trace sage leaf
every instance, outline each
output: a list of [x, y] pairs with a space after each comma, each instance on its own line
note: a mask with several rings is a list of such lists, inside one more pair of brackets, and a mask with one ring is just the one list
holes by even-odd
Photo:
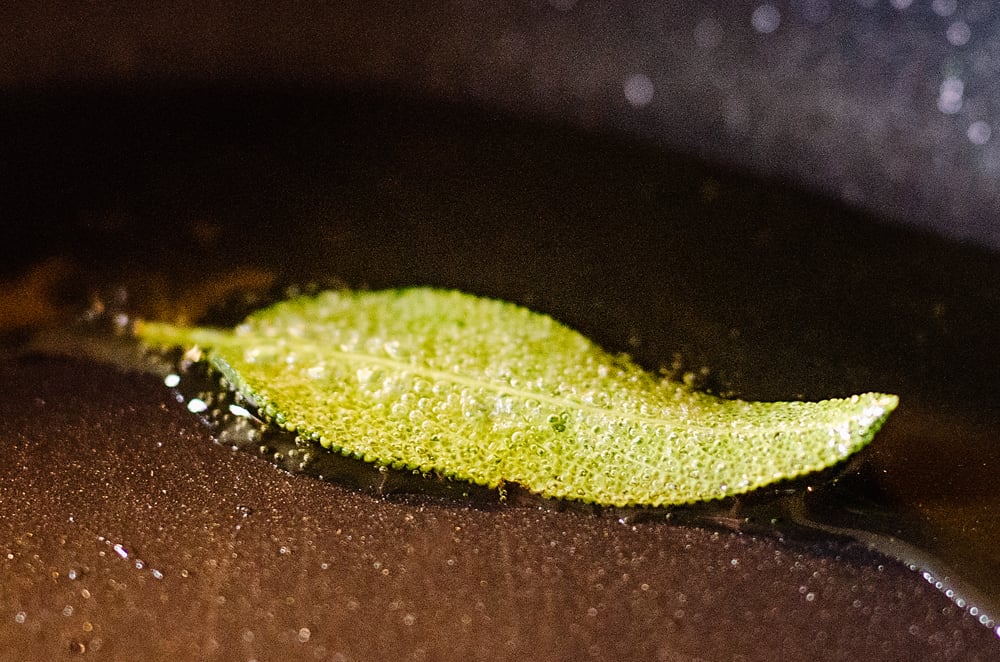
[[615, 506], [684, 504], [734, 495], [835, 465], [868, 443], [898, 403], [897, 396], [873, 393], [819, 402], [763, 403], [721, 399], [647, 372], [623, 355], [613, 355], [551, 318], [510, 303], [440, 289], [414, 288], [372, 292], [329, 291], [280, 303], [254, 313], [233, 330], [177, 327], [159, 323], [139, 323], [135, 332], [149, 347], [199, 347], [214, 367], [266, 419], [336, 452], [387, 467], [432, 473], [493, 488], [512, 482], [540, 495]]

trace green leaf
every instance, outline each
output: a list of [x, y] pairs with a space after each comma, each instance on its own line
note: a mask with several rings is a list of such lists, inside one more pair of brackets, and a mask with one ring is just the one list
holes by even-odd
[[144, 323], [136, 332], [151, 347], [199, 346], [218, 371], [270, 421], [315, 440], [327, 449], [380, 465], [437, 474], [491, 487], [513, 482], [544, 496], [620, 506], [684, 504], [742, 493], [837, 464], [869, 442], [898, 402], [896, 396], [871, 393], [821, 402], [756, 403], [716, 398], [646, 372], [624, 356], [610, 354], [553, 319], [512, 304], [451, 291], [417, 288], [374, 292], [329, 291], [280, 303], [255, 313], [232, 331]]

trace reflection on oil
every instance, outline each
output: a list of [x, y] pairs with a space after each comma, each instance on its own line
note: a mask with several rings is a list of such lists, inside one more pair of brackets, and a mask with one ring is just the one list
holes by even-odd
[[[250, 403], [237, 402], [210, 383], [187, 392], [191, 373], [137, 355], [123, 332], [134, 317], [230, 326], [267, 301], [276, 281], [375, 288], [409, 284], [446, 286], [527, 304], [569, 324], [610, 349], [628, 351], [650, 369], [663, 365], [714, 392], [755, 399], [815, 398], [870, 389], [900, 393], [904, 404], [863, 457], [838, 474], [748, 498], [668, 511], [600, 511], [630, 525], [695, 524], [825, 543], [853, 539], [911, 561], [947, 596], [983, 608], [949, 577], [967, 578], [996, 605], [1000, 498], [995, 485], [998, 373], [988, 360], [998, 342], [997, 256], [884, 227], [836, 205], [640, 146], [575, 134], [560, 126], [529, 126], [485, 113], [480, 117], [432, 108], [418, 122], [412, 108], [387, 112], [351, 98], [328, 113], [308, 99], [268, 98], [261, 106], [214, 96], [215, 120], [175, 115], [206, 107], [200, 94], [165, 105], [101, 95], [85, 117], [92, 132], [75, 144], [66, 131], [31, 151], [66, 169], [53, 175], [56, 204], [39, 206], [21, 201], [25, 225], [48, 223], [52, 242], [28, 241], [18, 263], [3, 266], [1, 356], [19, 351], [87, 357], [171, 377], [162, 390], [179, 389], [225, 419], [213, 432], [220, 444], [242, 446], [289, 470], [310, 472], [381, 495], [416, 489], [497, 509], [496, 520], [513, 521], [495, 492], [359, 466], [259, 428]], [[149, 562], [134, 571], [137, 539], [110, 536], [98, 546], [110, 562], [155, 581]], [[964, 87], [962, 112], [952, 118], [971, 130], [962, 140], [992, 144], [990, 117], [966, 117], [973, 89]], [[823, 587], [804, 577], [789, 584], [804, 608], [824, 604]], [[590, 521], [599, 510], [568, 503], [540, 503], [512, 489], [506, 505], [583, 510]], [[58, 568], [76, 582], [75, 600], [92, 601], [85, 566]], [[226, 510], [243, 536], [254, 520], [236, 508], [251, 498], [244, 494]], [[355, 586], [336, 601], [346, 612], [370, 608]], [[654, 592], [671, 589], [644, 575], [635, 590], [648, 608]], [[696, 36], [701, 49], [724, 48], [710, 20]], [[685, 620], [697, 611], [697, 596], [679, 590], [688, 602], [667, 597]], [[198, 566], [158, 568], [168, 581], [200, 576]], [[284, 560], [301, 547], [284, 538], [267, 548]], [[763, 41], [772, 42], [797, 17], [791, 10]], [[74, 640], [94, 651], [102, 639], [87, 631]], [[123, 117], [156, 129], [122, 133]], [[35, 607], [18, 606], [24, 613], [24, 629], [37, 622]], [[102, 160], [90, 148], [96, 139], [115, 157]], [[149, 442], [158, 451], [174, 453], [167, 437]], [[101, 628], [75, 601], [73, 616]], [[733, 102], [731, 116], [744, 119], [750, 106]], [[293, 623], [311, 629], [310, 646], [324, 636], [308, 622]], [[749, 571], [726, 557], [725, 573]], [[120, 219], [111, 225], [89, 222], [104, 215]]]
[[[993, 579], [998, 572], [988, 550], [993, 540], [968, 541], [956, 547], [946, 532], [936, 536], [907, 503], [887, 503], [867, 498], [877, 484], [866, 484], [859, 461], [805, 479], [747, 495], [704, 504], [669, 509], [613, 508], [545, 500], [509, 484], [500, 491], [420, 474], [396, 471], [332, 453], [279, 427], [266, 424], [249, 401], [219, 385], [218, 377], [207, 370], [196, 350], [183, 355], [147, 355], [126, 333], [134, 315], [127, 307], [134, 304], [119, 286], [109, 298], [93, 298], [84, 312], [70, 313], [74, 309], [50, 295], [59, 279], [73, 272], [64, 261], [48, 262], [18, 281], [6, 296], [17, 301], [40, 296], [44, 301], [32, 304], [31, 310], [45, 313], [28, 318], [8, 317], [40, 329], [27, 338], [8, 342], [5, 351], [85, 355], [129, 369], [156, 372], [191, 413], [200, 415], [219, 444], [257, 454], [286, 471], [314, 476], [380, 496], [418, 493], [462, 500], [492, 508], [500, 504], [580, 511], [616, 517], [624, 524], [662, 520], [677, 525], [709, 527], [796, 540], [824, 538], [855, 542], [900, 561], [1000, 637], [996, 616], [1000, 602]], [[273, 287], [273, 276], [254, 281], [269, 287], [245, 292], [224, 287], [204, 288], [214, 293], [225, 292], [221, 308], [209, 297], [184, 304], [159, 298], [155, 309], [197, 310], [232, 320], [248, 309], [298, 292], [320, 289], [318, 282], [304, 287]], [[143, 571], [146, 562], [131, 555], [126, 545], [97, 536], [114, 554]], [[707, 383], [707, 368], [696, 374], [682, 369], [684, 359], [674, 354], [672, 368], [685, 374], [687, 379]], [[147, 569], [155, 580], [164, 578], [160, 568]], [[957, 559], [962, 572], [956, 572], [948, 563]], [[74, 580], [80, 572], [72, 568], [67, 575]], [[816, 594], [807, 590], [803, 595], [807, 602]], [[972, 555], [961, 552], [971, 547]]]
[[[266, 423], [251, 403], [220, 385], [220, 377], [204, 364], [182, 356], [163, 381], [192, 413], [200, 414], [218, 443], [257, 454], [282, 469], [348, 485], [380, 497], [412, 493], [457, 498], [491, 508], [499, 504], [582, 511], [616, 518], [624, 525], [652, 521], [669, 522], [675, 525], [708, 527], [795, 540], [830, 538], [856, 543], [900, 561], [1000, 638], [1000, 628], [996, 616], [1000, 603], [989, 578], [993, 571], [987, 558], [980, 567], [965, 557], [965, 575], [948, 568], [947, 556], [955, 545], [947, 539], [943, 545], [930, 534], [925, 523], [900, 506], [894, 509], [864, 498], [871, 486], [862, 485], [857, 460], [817, 475], [763, 489], [745, 496], [674, 508], [618, 508], [543, 499], [510, 484], [496, 490], [414, 472], [397, 471], [333, 453], [283, 427]], [[802, 586], [805, 601], [813, 602], [817, 595]]]

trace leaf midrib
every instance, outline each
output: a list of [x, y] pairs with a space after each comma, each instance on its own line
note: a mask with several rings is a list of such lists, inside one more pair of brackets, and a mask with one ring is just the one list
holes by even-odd
[[[352, 363], [373, 363], [395, 371], [406, 371], [431, 380], [441, 380], [474, 388], [482, 388], [525, 400], [537, 400], [559, 408], [580, 410], [605, 416], [616, 417], [632, 422], [685, 430], [693, 429], [719, 435], [743, 432], [759, 433], [763, 432], [802, 433], [830, 428], [839, 422], [853, 420], [854, 416], [837, 417], [836, 421], [819, 421], [812, 426], [792, 425], [782, 425], [725, 427], [706, 425], [689, 420], [681, 423], [662, 418], [626, 412], [619, 412], [615, 409], [539, 393], [489, 381], [483, 381], [462, 375], [404, 362], [397, 359], [332, 348], [320, 347], [319, 343], [284, 337], [282, 348], [296, 352], [309, 353], [321, 359], [325, 356], [333, 355]], [[214, 330], [206, 334], [212, 337], [206, 344], [209, 348], [223, 344], [231, 344], [245, 351], [248, 345], [242, 341], [251, 339], [237, 334]], [[724, 408], [729, 404], [743, 401], [732, 401], [719, 398], [717, 403]]]

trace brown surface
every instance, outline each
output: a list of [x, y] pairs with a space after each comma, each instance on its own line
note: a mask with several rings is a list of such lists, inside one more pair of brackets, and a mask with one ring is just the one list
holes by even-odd
[[0, 368], [6, 395], [0, 402], [0, 541], [0, 660], [59, 659], [82, 653], [95, 659], [342, 660], [573, 659], [664, 660], [993, 659], [1000, 651], [997, 639], [909, 570], [870, 554], [825, 544], [809, 547], [781, 544], [772, 540], [652, 523], [631, 525], [611, 517], [513, 507], [479, 508], [460, 503], [412, 499], [382, 500], [307, 478], [286, 475], [258, 458], [214, 444], [202, 426], [154, 379], [72, 360], [27, 358]]
[[[750, 398], [823, 397], [873, 389], [899, 393], [904, 404], [861, 462], [860, 496], [933, 525], [927, 550], [962, 561], [965, 577], [986, 592], [997, 586], [997, 484], [986, 467], [996, 466], [999, 374], [989, 360], [999, 340], [996, 256], [877, 226], [838, 207], [671, 155], [546, 125], [526, 125], [464, 109], [361, 100], [354, 95], [158, 89], [15, 95], [0, 116], [11, 127], [0, 206], [15, 222], [0, 225], [4, 279], [8, 306], [47, 295], [55, 311], [197, 316], [238, 273], [274, 274], [276, 282], [337, 281], [356, 286], [434, 284], [512, 300], [557, 317], [613, 350], [629, 350], [646, 366], [710, 367], [707, 384]], [[913, 573], [875, 555], [829, 543], [807, 546], [651, 523], [623, 524], [610, 516], [410, 498], [384, 501], [332, 484], [284, 475], [257, 458], [219, 447], [154, 378], [129, 376], [83, 361], [12, 359], [5, 342], [0, 363], [0, 544], [0, 659], [47, 659], [81, 652], [98, 659], [286, 659], [303, 658], [406, 659], [569, 659], [589, 654], [614, 659], [736, 659], [986, 659], [1000, 655], [998, 640]], [[57, 282], [28, 276], [62, 262], [72, 271]], [[850, 500], [826, 504], [857, 527]], [[13, 346], [23, 334], [3, 330]]]

